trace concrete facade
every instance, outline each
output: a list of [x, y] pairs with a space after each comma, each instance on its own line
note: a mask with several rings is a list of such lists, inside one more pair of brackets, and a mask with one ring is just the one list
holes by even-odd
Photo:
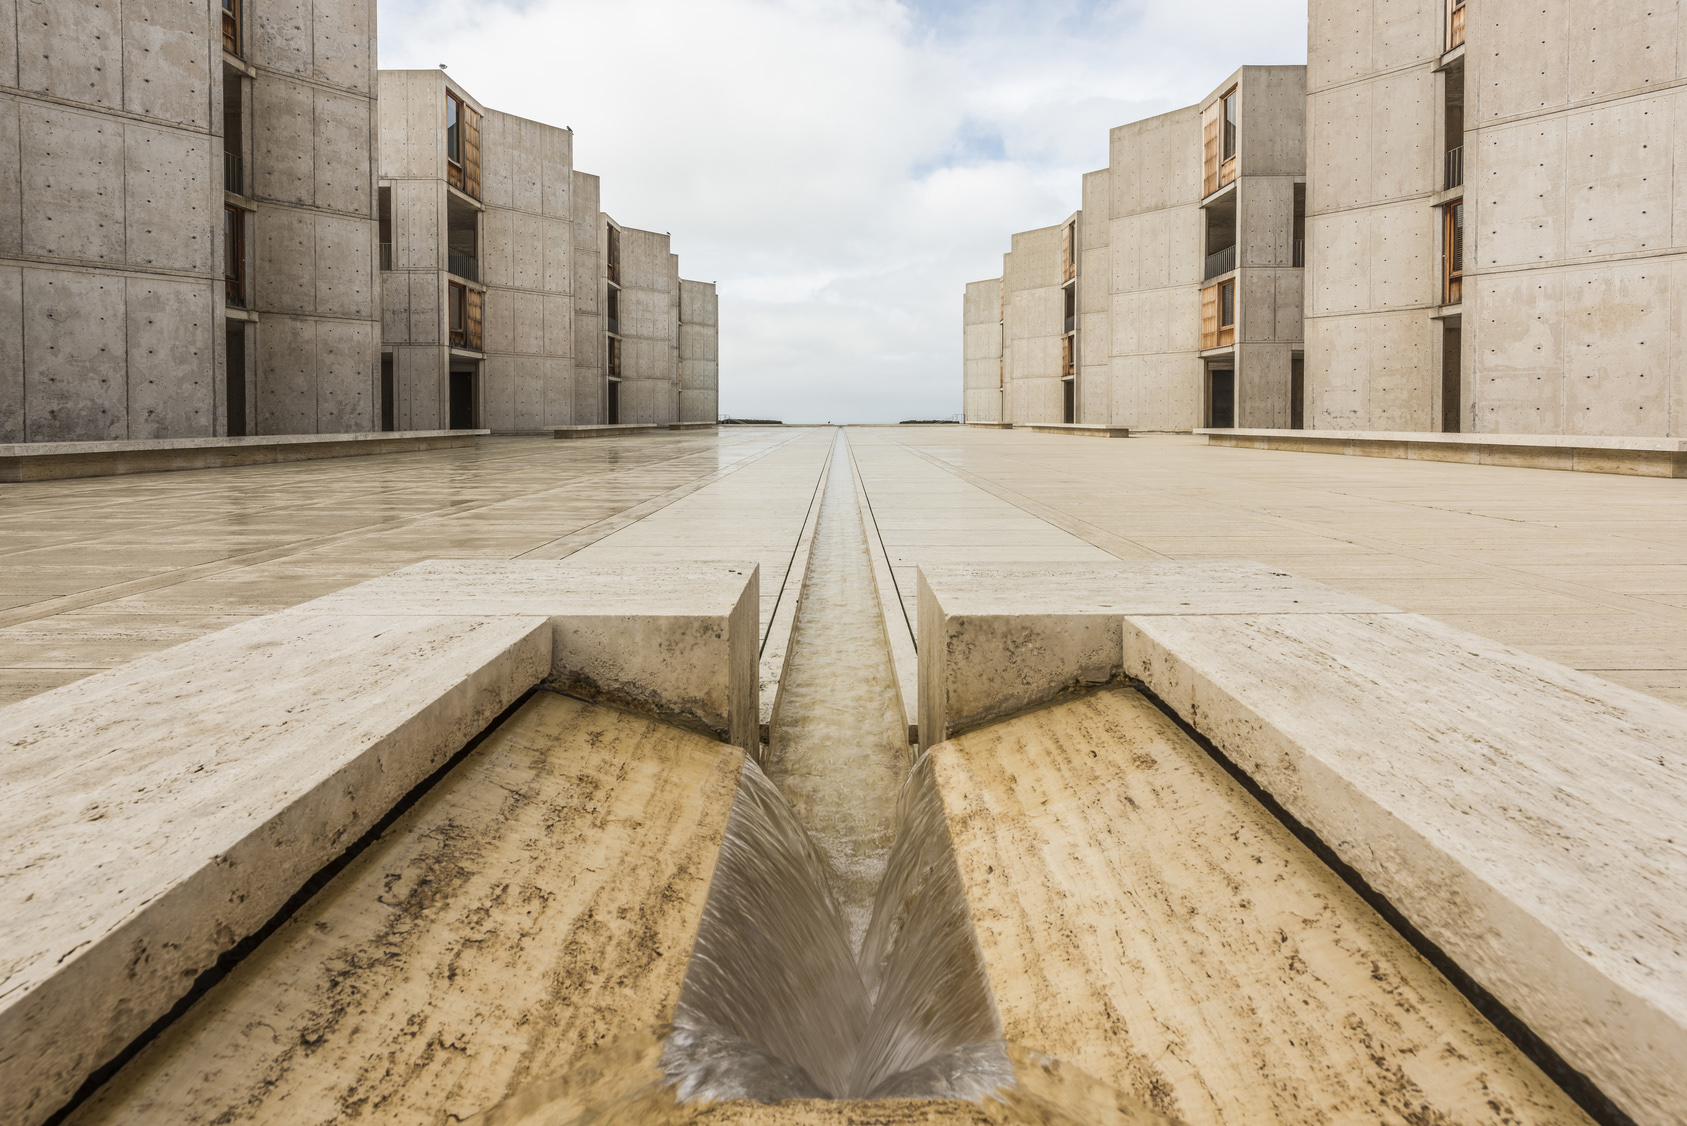
[[17, 35], [0, 53], [0, 304], [11, 330], [0, 341], [0, 440], [17, 442], [200, 437], [234, 434], [367, 430], [376, 326], [370, 141], [374, 100], [374, 0], [322, 0], [305, 26], [273, 4], [158, 3], [144, 0], [124, 6], [34, 5], [18, 12]]
[[965, 319], [967, 420], [1025, 424], [1076, 423], [1148, 430], [1188, 430], [1204, 425], [1294, 426], [1301, 351], [1301, 223], [1305, 158], [1301, 131], [1304, 67], [1242, 67], [1199, 104], [1112, 130], [1109, 166], [1083, 177], [1083, 209], [1060, 225], [1013, 236], [1013, 250], [1004, 258], [1002, 330], [1004, 404], [999, 418], [987, 418], [975, 405], [991, 346], [970, 285]]
[[963, 357], [964, 364], [963, 419], [969, 422], [1001, 422], [1003, 415], [1004, 382], [1002, 278], [967, 283], [964, 301]]
[[714, 422], [718, 420], [718, 296], [715, 283], [682, 280], [680, 284], [679, 361], [679, 422]]

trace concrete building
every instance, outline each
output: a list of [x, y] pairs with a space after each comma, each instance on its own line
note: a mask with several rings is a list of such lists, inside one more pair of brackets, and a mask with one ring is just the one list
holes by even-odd
[[16, 35], [0, 52], [0, 202], [0, 310], [0, 383], [0, 442], [134, 439], [369, 429], [376, 350], [372, 152], [375, 56], [373, 0], [320, 0], [305, 27], [293, 12], [256, 0], [221, 0], [208, 6], [140, 1], [121, 7], [35, 4], [20, 8]]
[[[1301, 245], [1304, 208], [1303, 67], [1243, 67], [1197, 105], [1116, 128], [1111, 133], [1109, 166], [1083, 177], [1083, 209], [1059, 225], [1017, 235], [1004, 263], [1001, 333], [1004, 377], [1003, 422], [1079, 422], [1154, 430], [1185, 430], [1204, 425], [1288, 426], [1297, 423], [1301, 364]], [[989, 408], [981, 396], [989, 350], [986, 321], [968, 286], [966, 418], [984, 421]]]
[[963, 345], [964, 367], [963, 417], [968, 421], [985, 422], [1001, 422], [1003, 417], [1004, 379], [1002, 282], [1000, 278], [967, 283], [963, 312], [964, 322]]
[[381, 72], [381, 222], [383, 253], [383, 426], [399, 428], [488, 428], [497, 433], [527, 433], [575, 423], [680, 421], [683, 340], [697, 385], [687, 408], [700, 419], [715, 419], [717, 311], [713, 287], [693, 283], [692, 324], [681, 333], [683, 290], [668, 235], [622, 228], [599, 211], [599, 179], [573, 169], [571, 131], [485, 108], [441, 70]]

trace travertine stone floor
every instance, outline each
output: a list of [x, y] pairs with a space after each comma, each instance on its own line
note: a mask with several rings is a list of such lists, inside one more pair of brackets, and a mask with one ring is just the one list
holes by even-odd
[[[1201, 438], [1158, 434], [1113, 441], [957, 427], [888, 427], [848, 431], [910, 618], [912, 593], [903, 579], [918, 562], [1082, 560], [1086, 549], [1125, 559], [1250, 558], [1460, 627], [1678, 703], [1687, 703], [1687, 481], [1207, 447]], [[921, 504], [915, 483], [933, 482], [941, 504]]]
[[[763, 628], [834, 434], [830, 429], [730, 428], [726, 430], [565, 443], [547, 439], [483, 439], [476, 448], [327, 461], [0, 486], [0, 704], [17, 700], [251, 617], [285, 608], [426, 558], [560, 558], [596, 544], [597, 563], [654, 559], [754, 559], [762, 562]], [[668, 533], [650, 538], [639, 522]]]

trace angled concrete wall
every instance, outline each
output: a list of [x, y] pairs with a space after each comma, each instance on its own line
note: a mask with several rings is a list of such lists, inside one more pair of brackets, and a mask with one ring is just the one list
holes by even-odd
[[963, 309], [963, 418], [967, 421], [1002, 422], [1003, 400], [1003, 379], [1002, 282], [1000, 278], [967, 283]]
[[575, 378], [574, 420], [579, 423], [602, 423], [607, 421], [605, 398], [606, 391], [605, 340], [602, 310], [605, 286], [600, 215], [600, 182], [597, 176], [576, 171], [573, 175], [572, 212], [574, 285], [573, 290], [574, 312], [573, 322]]
[[1306, 351], [1306, 427], [1327, 429], [1438, 430], [1439, 384], [1439, 239], [1434, 212], [1441, 165], [1435, 143], [1439, 101], [1437, 68], [1446, 13], [1443, 0], [1421, 0], [1395, 5], [1358, 5], [1349, 0], [1311, 0], [1306, 105], [1307, 190]]
[[209, 436], [220, 432], [222, 323], [222, 77], [220, 15], [212, 5], [164, 0], [134, 0], [126, 5], [25, 3], [0, 3], [0, 88], [0, 168], [0, 442]]
[[1004, 255], [1002, 281], [1004, 296], [1002, 320], [1004, 369], [1003, 420], [1019, 423], [1060, 422], [1064, 417], [1061, 342], [1065, 326], [1062, 286], [1062, 239], [1064, 223], [1012, 235], [1011, 251]]
[[[1083, 419], [1146, 430], [1189, 430], [1202, 420], [1202, 363], [1200, 359], [1200, 290], [1203, 261], [1203, 216], [1201, 210], [1201, 131], [1199, 107], [1188, 107], [1111, 130], [1107, 228], [1105, 245], [1109, 360], [1108, 417]], [[1085, 228], [1099, 226], [1094, 216]]]
[[375, 0], [317, 0], [310, 6], [249, 0], [245, 6], [253, 70], [250, 190], [255, 207], [250, 235], [256, 359], [251, 395], [256, 434], [360, 432], [378, 427], [379, 347], [380, 319], [374, 152], [377, 134]]
[[675, 420], [678, 373], [678, 286], [677, 258], [670, 252], [669, 235], [620, 226], [620, 265], [619, 334], [621, 341], [621, 379], [619, 391], [619, 422], [667, 425]]
[[679, 358], [679, 422], [713, 422], [718, 420], [718, 296], [714, 282], [700, 282], [682, 279], [680, 285]]
[[485, 214], [481, 278], [486, 286], [482, 424], [496, 432], [532, 431], [575, 422], [573, 295], [572, 133], [491, 109], [482, 123]]

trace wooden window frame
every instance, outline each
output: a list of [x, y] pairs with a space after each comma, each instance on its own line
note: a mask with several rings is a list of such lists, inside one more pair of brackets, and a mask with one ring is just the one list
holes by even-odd
[[1451, 51], [1466, 43], [1465, 17], [1466, 13], [1466, 0], [1448, 0], [1447, 45], [1446, 50]]
[[1072, 377], [1076, 374], [1075, 353], [1075, 335], [1068, 334], [1061, 338], [1062, 349], [1061, 364], [1061, 372], [1062, 378]]
[[1463, 202], [1462, 197], [1446, 204], [1441, 208], [1442, 218], [1443, 305], [1462, 305], [1462, 267], [1464, 255], [1464, 227]]
[[459, 283], [449, 282], [447, 292], [447, 317], [448, 341], [451, 346], [466, 347], [467, 341], [467, 320], [466, 301], [467, 287]]
[[242, 0], [222, 0], [222, 45], [225, 52], [236, 57], [242, 57], [241, 44]]
[[1062, 283], [1074, 281], [1077, 271], [1077, 255], [1075, 222], [1064, 225], [1062, 235]]
[[[1202, 350], [1231, 346], [1235, 343], [1236, 324], [1239, 319], [1239, 301], [1236, 280], [1234, 278], [1204, 287], [1201, 292], [1200, 346]], [[1230, 323], [1222, 323], [1224, 303], [1228, 293], [1230, 304]]]
[[247, 305], [245, 266], [245, 211], [225, 204], [225, 251], [224, 264], [225, 286], [225, 304], [243, 308]]
[[464, 105], [461, 98], [447, 89], [446, 96], [446, 146], [445, 153], [448, 167], [456, 170], [457, 178], [453, 185], [461, 189], [462, 126]]
[[607, 375], [618, 380], [622, 374], [622, 357], [621, 340], [617, 337], [606, 337], [607, 343], [606, 361]]
[[608, 281], [613, 284], [619, 285], [621, 279], [620, 244], [619, 229], [613, 224], [607, 224], [605, 253], [606, 275]]
[[[1202, 111], [1202, 197], [1209, 196], [1235, 180], [1238, 172], [1238, 159], [1240, 122], [1239, 83], [1228, 89]], [[1233, 131], [1227, 131], [1226, 110], [1232, 103], [1236, 108], [1236, 123]], [[1235, 151], [1225, 156], [1226, 133], [1234, 142]]]

